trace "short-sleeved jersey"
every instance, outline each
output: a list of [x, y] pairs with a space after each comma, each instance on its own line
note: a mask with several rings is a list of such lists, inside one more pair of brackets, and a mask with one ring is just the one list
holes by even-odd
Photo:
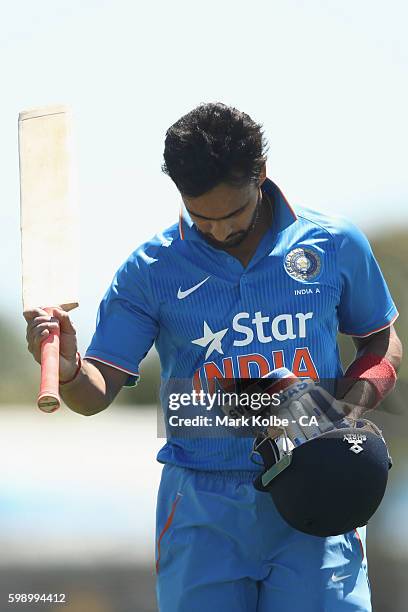
[[[261, 186], [273, 203], [273, 220], [247, 267], [225, 251], [212, 247], [202, 236], [184, 209], [178, 223], [158, 234], [133, 252], [117, 272], [99, 307], [96, 330], [85, 356], [129, 373], [128, 386], [137, 383], [140, 363], [154, 342], [161, 361], [161, 399], [164, 412], [167, 417], [169, 380], [189, 380], [195, 389], [210, 390], [213, 379], [262, 376], [279, 367], [286, 366], [298, 376], [319, 379], [337, 379], [343, 373], [337, 342], [337, 332], [363, 337], [390, 326], [398, 315], [381, 271], [364, 234], [347, 220], [299, 207], [292, 209], [279, 189], [269, 178]], [[249, 457], [253, 441], [247, 438], [176, 437], [171, 434], [158, 456], [159, 461], [206, 470], [255, 469]]]

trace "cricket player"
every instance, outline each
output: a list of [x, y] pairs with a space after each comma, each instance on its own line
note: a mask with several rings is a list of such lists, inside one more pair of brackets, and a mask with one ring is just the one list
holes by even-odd
[[[173, 124], [166, 133], [163, 170], [177, 186], [183, 203], [179, 221], [136, 249], [118, 270], [99, 307], [96, 330], [84, 358], [78, 354], [76, 333], [68, 314], [57, 308], [51, 318], [40, 308], [26, 312], [28, 349], [39, 363], [41, 341], [59, 325], [61, 330], [60, 393], [70, 409], [87, 417], [107, 408], [123, 386], [134, 386], [139, 378], [139, 365], [154, 342], [161, 361], [161, 398], [166, 419], [170, 419], [169, 392], [177, 381], [188, 381], [190, 389], [212, 391], [215, 380], [264, 376], [275, 369], [287, 367], [295, 376], [338, 381], [337, 393], [358, 417], [376, 406], [394, 387], [402, 351], [393, 325], [398, 313], [367, 239], [352, 223], [342, 218], [291, 205], [266, 173], [267, 145], [261, 126], [244, 113], [219, 102], [200, 105]], [[364, 527], [342, 535], [325, 538], [307, 535], [290, 527], [279, 515], [270, 495], [257, 491], [252, 484], [260, 469], [250, 459], [253, 440], [247, 436], [215, 435], [184, 435], [183, 426], [173, 428], [157, 459], [164, 464], [157, 505], [156, 561], [158, 606], [161, 612], [324, 612], [371, 611]], [[337, 333], [351, 335], [357, 350], [355, 359], [346, 372], [348, 384], [343, 386], [344, 374], [337, 343]]]

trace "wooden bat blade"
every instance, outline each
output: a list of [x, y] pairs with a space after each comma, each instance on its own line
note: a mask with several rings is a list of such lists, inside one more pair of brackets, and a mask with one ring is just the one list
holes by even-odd
[[76, 190], [73, 166], [71, 118], [69, 108], [58, 106], [22, 112], [19, 116], [20, 201], [21, 205], [23, 308], [61, 306], [68, 310], [78, 305], [78, 277], [79, 259], [78, 214], [76, 203]]
[[[24, 311], [40, 306], [52, 315], [52, 308], [58, 306], [68, 310], [78, 306], [79, 248], [78, 215], [75, 176], [73, 164], [71, 118], [68, 107], [57, 106], [21, 112], [19, 116], [20, 207], [21, 217], [22, 287]], [[52, 333], [46, 339], [41, 346], [41, 385], [37, 405], [45, 412], [52, 412], [59, 407], [59, 333]]]

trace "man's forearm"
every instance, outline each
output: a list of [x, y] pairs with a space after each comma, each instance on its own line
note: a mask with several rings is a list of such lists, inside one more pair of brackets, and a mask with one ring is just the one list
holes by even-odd
[[109, 396], [105, 380], [101, 372], [89, 361], [83, 360], [80, 370], [75, 378], [70, 382], [59, 386], [60, 394], [66, 405], [73, 411], [86, 416], [90, 416], [99, 412], [108, 407], [112, 400]]
[[[382, 332], [363, 339], [354, 338], [356, 349], [356, 359], [363, 357], [365, 355], [376, 355], [380, 358], [386, 359], [397, 373], [402, 359], [402, 345], [393, 327]], [[346, 392], [341, 394], [342, 398], [353, 407], [352, 410], [353, 416], [357, 418], [363, 415], [367, 411], [375, 408], [378, 403], [378, 398], [375, 386], [367, 380], [358, 380], [350, 385], [350, 381], [344, 380], [348, 388]], [[391, 387], [384, 395], [384, 397], [391, 391]]]
[[388, 360], [394, 368], [397, 373], [402, 360], [402, 345], [393, 327], [384, 333], [374, 334], [363, 340], [356, 343], [356, 358], [369, 353], [375, 354]]

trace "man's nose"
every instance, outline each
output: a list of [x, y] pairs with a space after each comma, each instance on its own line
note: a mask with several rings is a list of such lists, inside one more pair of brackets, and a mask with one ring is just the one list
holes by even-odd
[[208, 232], [213, 236], [213, 238], [218, 241], [221, 242], [225, 241], [232, 232], [231, 226], [227, 223], [219, 224], [221, 223], [211, 223]]

